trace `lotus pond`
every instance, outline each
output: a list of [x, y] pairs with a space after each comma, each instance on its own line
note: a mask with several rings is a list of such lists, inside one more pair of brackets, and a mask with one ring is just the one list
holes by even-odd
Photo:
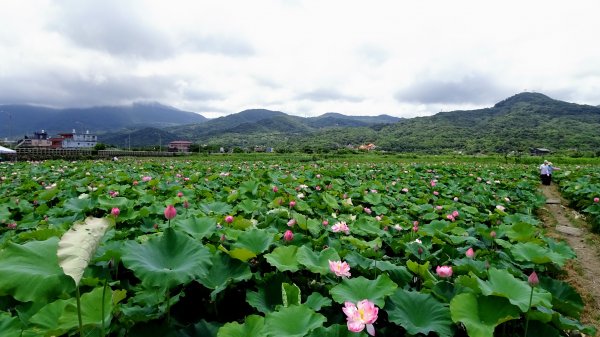
[[536, 192], [539, 184], [535, 167], [514, 165], [366, 163], [325, 161], [306, 163], [224, 161], [220, 162], [126, 160], [117, 162], [104, 161], [5, 163], [0, 166], [0, 335], [4, 337], [55, 336], [275, 336], [279, 337], [378, 336], [559, 336], [572, 329], [594, 334], [594, 329], [578, 321], [584, 304], [579, 294], [560, 278], [562, 266], [576, 255], [568, 245], [546, 236], [534, 212], [545, 200]]

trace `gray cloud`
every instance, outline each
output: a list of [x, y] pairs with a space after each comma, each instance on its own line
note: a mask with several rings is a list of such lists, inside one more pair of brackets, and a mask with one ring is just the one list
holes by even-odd
[[184, 51], [235, 56], [253, 55], [254, 50], [251, 44], [241, 39], [234, 37], [190, 33], [173, 36], [166, 31], [162, 31], [156, 28], [149, 19], [142, 16], [139, 6], [144, 6], [143, 2], [136, 5], [130, 2], [107, 0], [100, 2], [74, 1], [62, 1], [57, 3], [60, 7], [59, 14], [49, 28], [58, 32], [77, 46], [105, 52], [114, 55], [138, 57], [144, 59], [162, 59], [169, 58]]
[[145, 100], [159, 100], [176, 91], [177, 87], [174, 79], [164, 76], [154, 76], [146, 77], [127, 75], [110, 75], [100, 80], [92, 80], [75, 75], [56, 71], [50, 71], [43, 73], [37, 73], [31, 75], [5, 78], [0, 85], [0, 102], [20, 104], [36, 104], [60, 107], [80, 107], [98, 105], [119, 104]]
[[456, 80], [445, 81], [434, 79], [428, 79], [417, 81], [407, 88], [397, 92], [394, 97], [399, 102], [405, 102], [425, 104], [432, 104], [436, 103], [449, 104], [473, 103], [476, 104], [493, 102], [498, 99], [509, 95], [513, 92], [494, 83], [490, 78], [479, 75], [470, 75]]
[[340, 101], [361, 102], [364, 98], [349, 95], [345, 95], [334, 89], [329, 89], [321, 88], [315, 90], [303, 93], [296, 96], [297, 99], [301, 99], [306, 100], [318, 102], [329, 101]]
[[183, 98], [187, 100], [197, 101], [201, 101], [220, 100], [224, 98], [223, 94], [217, 92], [197, 89], [184, 89], [183, 92]]

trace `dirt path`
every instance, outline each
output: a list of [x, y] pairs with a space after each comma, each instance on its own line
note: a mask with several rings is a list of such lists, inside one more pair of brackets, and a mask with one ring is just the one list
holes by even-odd
[[598, 235], [590, 233], [588, 225], [580, 214], [568, 207], [568, 202], [563, 199], [555, 185], [541, 187], [541, 191], [548, 201], [544, 208], [540, 211], [540, 215], [545, 225], [551, 233], [553, 232], [558, 236], [568, 242], [577, 255], [577, 259], [570, 262], [565, 268], [567, 272], [566, 280], [577, 289], [582, 296], [586, 306], [582, 315], [583, 322], [594, 325], [600, 332], [600, 239]]

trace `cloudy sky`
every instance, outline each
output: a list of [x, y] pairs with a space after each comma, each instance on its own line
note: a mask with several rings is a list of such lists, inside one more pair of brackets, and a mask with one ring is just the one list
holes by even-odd
[[494, 0], [344, 1], [314, 0], [198, 1], [168, 0], [0, 0], [0, 104], [26, 103], [56, 107], [77, 107], [126, 104], [138, 101], [155, 101], [181, 109], [216, 117], [251, 108], [266, 108], [302, 116], [313, 116], [332, 111], [355, 115], [386, 114], [405, 117], [429, 115], [442, 111], [486, 107], [521, 91], [537, 91], [565, 101], [595, 105], [600, 105], [600, 48], [598, 44], [600, 2], [596, 0], [550, 1]]

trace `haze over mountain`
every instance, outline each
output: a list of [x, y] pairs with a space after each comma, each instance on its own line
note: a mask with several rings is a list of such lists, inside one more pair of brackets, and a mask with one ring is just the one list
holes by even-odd
[[[214, 119], [207, 120], [199, 115], [166, 107], [156, 104], [149, 106], [90, 108], [87, 112], [98, 120], [100, 127], [109, 128], [114, 124], [113, 131], [99, 134], [99, 141], [121, 147], [137, 147], [165, 145], [170, 141], [178, 139], [189, 140], [195, 143], [228, 148], [238, 147], [251, 150], [254, 146], [272, 147], [283, 150], [310, 151], [329, 151], [367, 143], [375, 143], [381, 151], [443, 153], [458, 151], [467, 153], [525, 151], [531, 148], [547, 148], [553, 151], [586, 151], [596, 153], [600, 147], [600, 107], [564, 102], [539, 93], [524, 92], [502, 100], [490, 108], [471, 110], [441, 112], [433, 116], [403, 119], [385, 115], [377, 116], [348, 116], [337, 113], [326, 113], [320, 116], [307, 118], [289, 115], [283, 112], [263, 109], [252, 109]], [[63, 114], [70, 116], [70, 126], [83, 124], [82, 114]], [[43, 108], [37, 108], [39, 113], [57, 117], [62, 114]], [[33, 115], [29, 115], [29, 120], [39, 122]], [[98, 129], [90, 122], [90, 130]]]
[[[0, 137], [20, 138], [26, 135], [31, 135], [36, 131], [44, 130], [51, 134], [56, 134], [60, 132], [70, 132], [73, 128], [80, 132], [88, 130], [93, 133], [114, 132], [125, 128], [132, 129], [147, 127], [155, 127], [162, 128], [170, 126], [193, 123], [202, 123], [208, 119], [199, 114], [180, 110], [154, 102], [143, 102], [125, 106], [105, 106], [82, 108], [57, 109], [28, 105], [0, 105], [0, 111], [4, 112], [0, 118], [2, 118], [2, 127], [0, 127]], [[10, 119], [6, 118], [10, 113]]]

